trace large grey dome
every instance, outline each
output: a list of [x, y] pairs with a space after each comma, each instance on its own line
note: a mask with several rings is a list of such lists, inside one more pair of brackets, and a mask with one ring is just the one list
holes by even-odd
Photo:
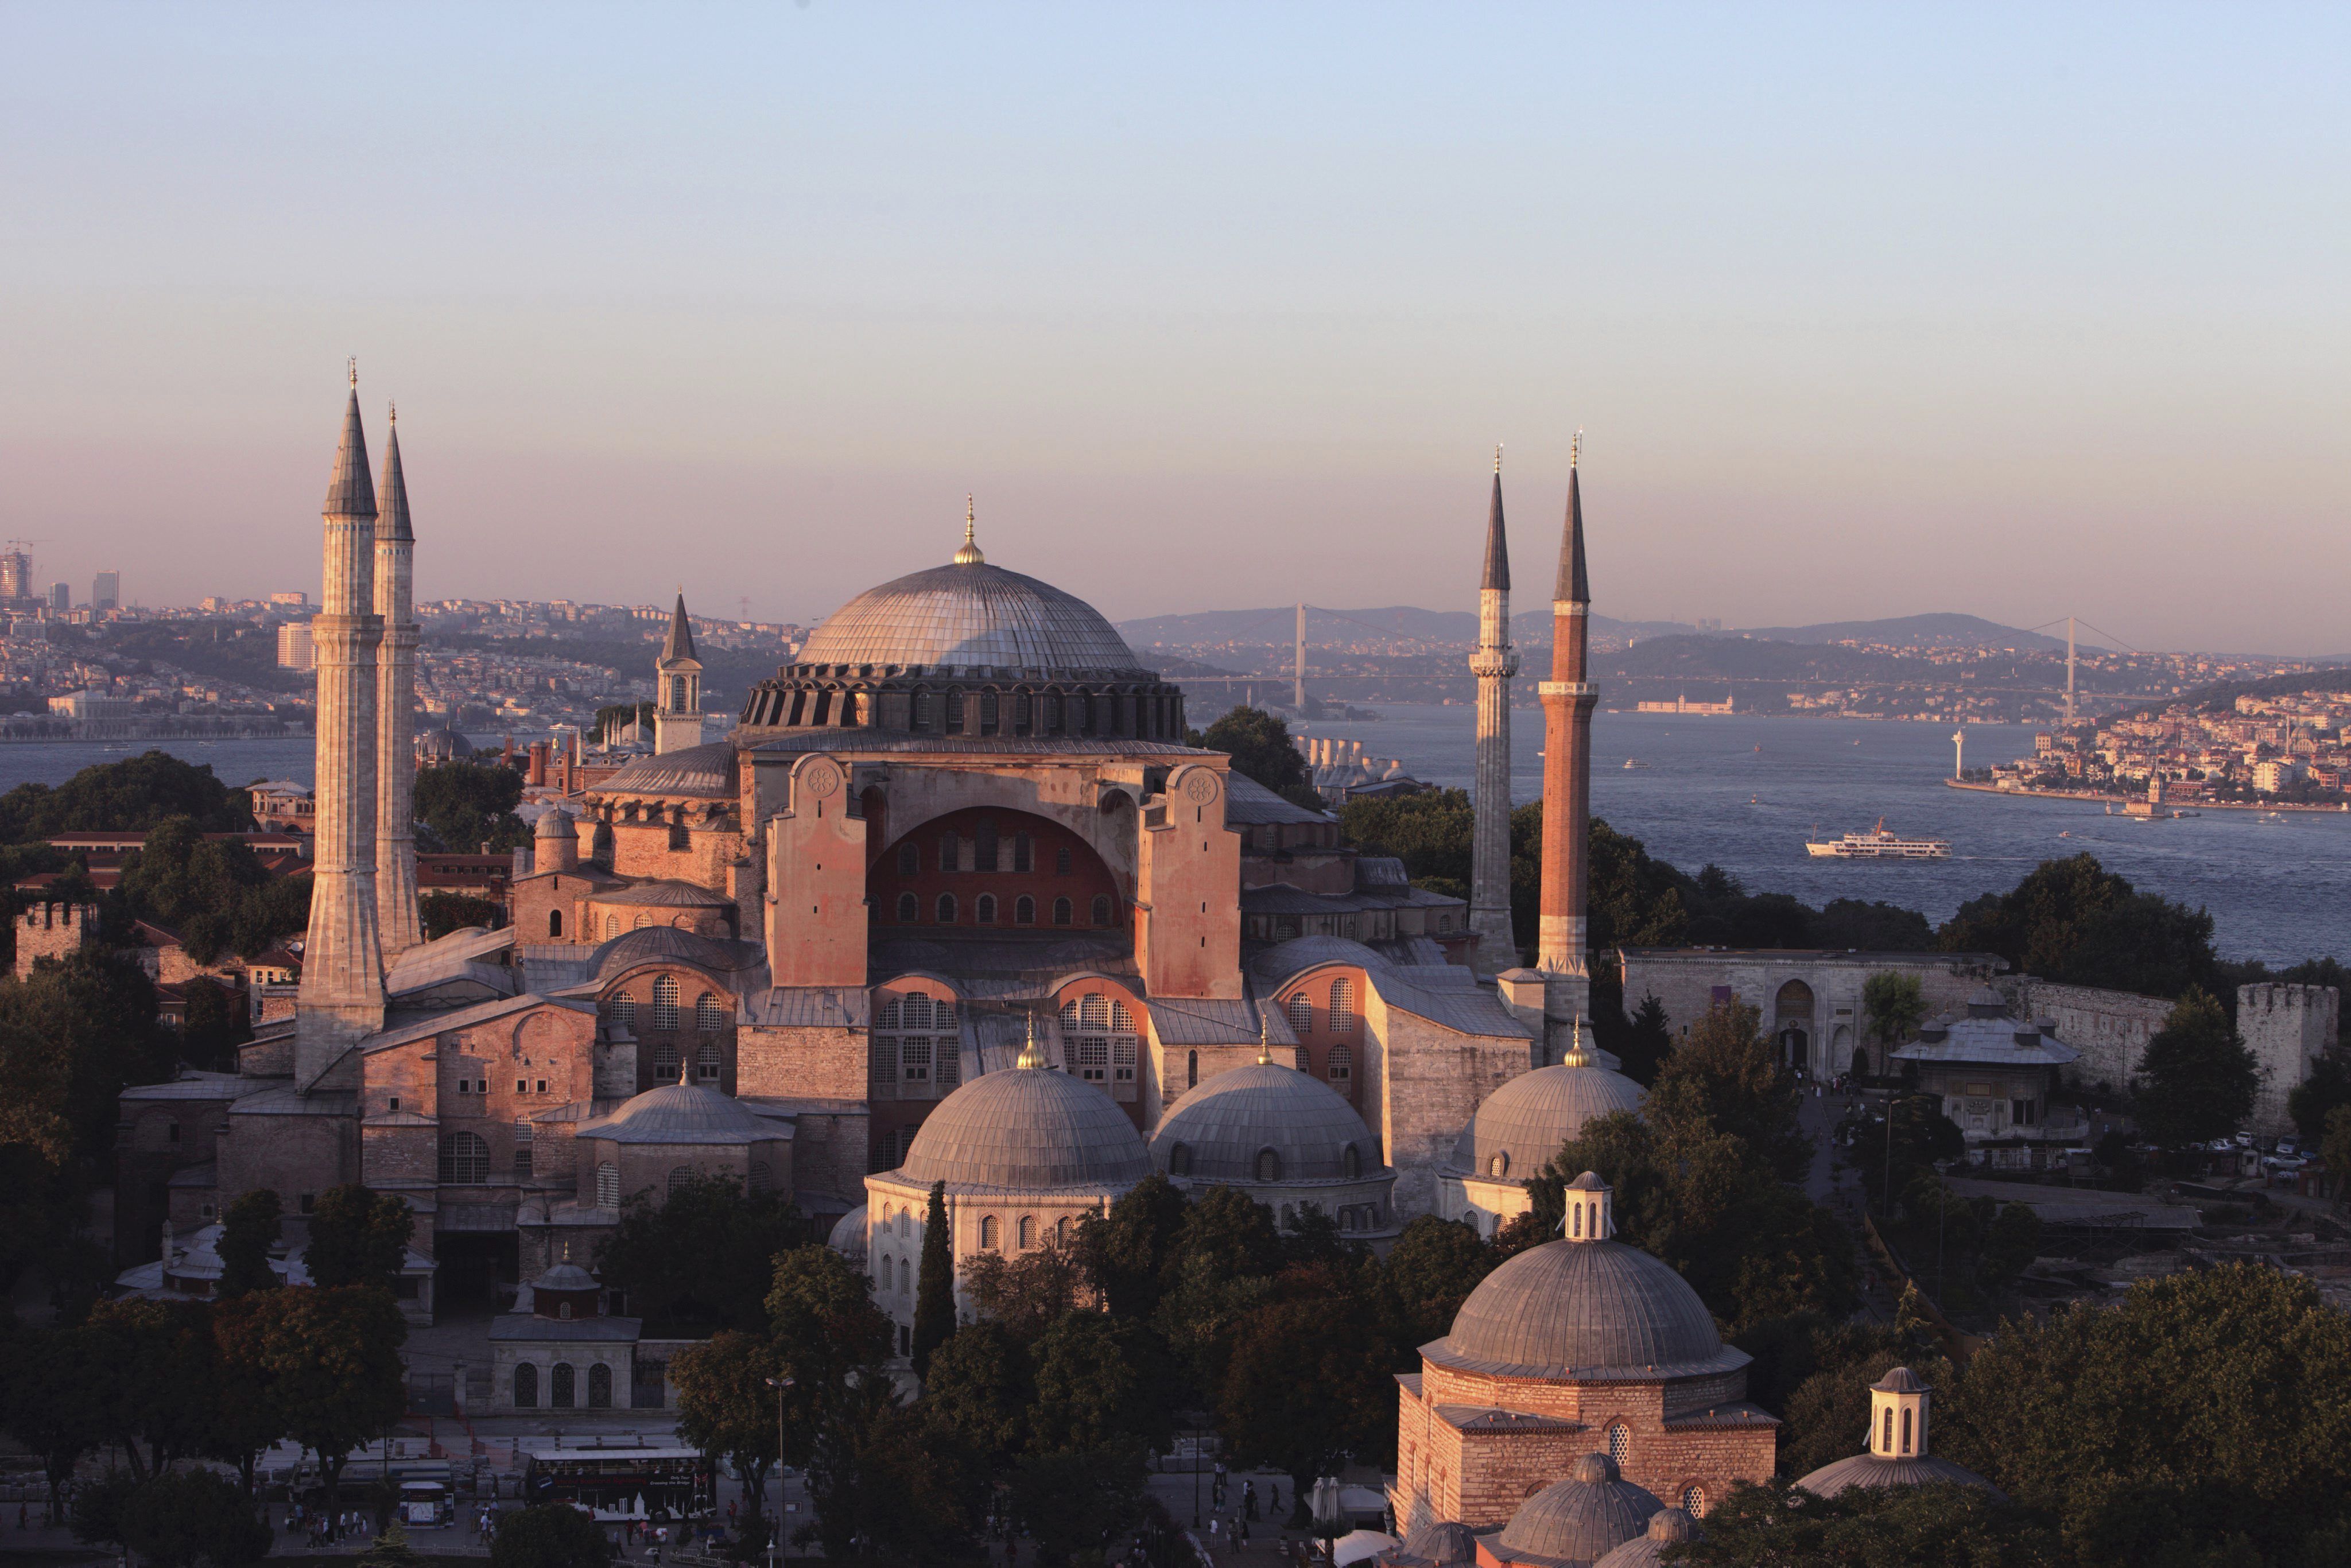
[[1501, 1264], [1473, 1291], [1456, 1315], [1449, 1335], [1423, 1349], [1428, 1358], [1525, 1377], [1687, 1375], [1743, 1366], [1750, 1357], [1722, 1344], [1711, 1315], [1693, 1290], [1670, 1266], [1643, 1250], [1613, 1241], [1571, 1241], [1561, 1239], [1529, 1249]]
[[1623, 1479], [1617, 1466], [1607, 1455], [1595, 1453], [1580, 1458], [1572, 1479], [1553, 1484], [1528, 1499], [1499, 1532], [1498, 1543], [1511, 1561], [1537, 1560], [1563, 1564], [1591, 1564], [1625, 1542], [1643, 1537], [1650, 1519], [1663, 1509], [1662, 1501], [1645, 1489]]
[[1524, 1072], [1499, 1087], [1479, 1105], [1456, 1144], [1449, 1164], [1469, 1176], [1521, 1181], [1534, 1175], [1593, 1119], [1616, 1112], [1639, 1112], [1646, 1092], [1629, 1078], [1595, 1064], [1577, 1065], [1556, 1064]]
[[789, 1137], [784, 1126], [756, 1114], [729, 1095], [696, 1084], [676, 1083], [657, 1087], [629, 1099], [609, 1115], [580, 1125], [576, 1136], [629, 1144], [739, 1145]]
[[1289, 1066], [1260, 1062], [1217, 1073], [1183, 1098], [1165, 1118], [1150, 1145], [1153, 1164], [1160, 1170], [1208, 1181], [1241, 1184], [1259, 1182], [1259, 1155], [1270, 1148], [1278, 1156], [1278, 1178], [1281, 1182], [1355, 1180], [1379, 1172], [1376, 1145], [1364, 1121], [1341, 1095], [1319, 1081]]
[[1142, 1137], [1125, 1113], [1101, 1090], [1056, 1069], [1013, 1068], [985, 1073], [947, 1095], [923, 1123], [896, 1176], [911, 1184], [1024, 1190], [1131, 1186], [1150, 1173], [1150, 1162]]
[[810, 634], [796, 659], [802, 665], [949, 665], [1025, 669], [1048, 674], [1098, 673], [1154, 679], [1107, 620], [1081, 600], [1038, 580], [983, 563], [945, 565], [911, 574], [868, 591], [844, 604]]

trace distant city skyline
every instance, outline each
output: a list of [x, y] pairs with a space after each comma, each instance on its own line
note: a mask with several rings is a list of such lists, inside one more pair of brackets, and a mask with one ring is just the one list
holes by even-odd
[[697, 614], [813, 622], [863, 588], [948, 557], [971, 491], [988, 556], [1126, 618], [1300, 600], [1333, 607], [1473, 607], [1492, 443], [1502, 440], [1513, 551], [1530, 571], [1556, 546], [1571, 434], [1582, 425], [1596, 612], [1619, 619], [1785, 625], [1955, 610], [2027, 628], [2074, 612], [2137, 647], [2312, 655], [2343, 653], [2338, 586], [2351, 574], [2337, 369], [2351, 353], [2351, 307], [2340, 291], [2351, 111], [2338, 88], [2351, 14], [2152, 6], [1948, 11], [1325, 7], [871, 11], [821, 4], [801, 9], [515, 11], [13, 8], [0, 16], [0, 120], [13, 151], [0, 287], [0, 535], [34, 539], [35, 581], [87, 587], [109, 567], [147, 605], [319, 588], [315, 532], [350, 354], [372, 436], [396, 398], [420, 542], [418, 596], [660, 602], [680, 583]]

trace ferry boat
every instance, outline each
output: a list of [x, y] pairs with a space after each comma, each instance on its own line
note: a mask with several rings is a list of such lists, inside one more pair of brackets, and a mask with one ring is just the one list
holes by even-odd
[[1886, 830], [1882, 816], [1870, 832], [1849, 833], [1837, 840], [1807, 841], [1808, 853], [1814, 858], [1900, 859], [1907, 860], [1949, 859], [1951, 852], [1949, 840], [1905, 837]]

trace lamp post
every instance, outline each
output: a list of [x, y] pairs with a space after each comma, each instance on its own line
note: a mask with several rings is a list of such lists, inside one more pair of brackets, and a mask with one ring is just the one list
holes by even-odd
[[1201, 1427], [1196, 1416], [1193, 1426], [1192, 1471], [1194, 1478], [1194, 1491], [1193, 1527], [1196, 1531], [1201, 1525], [1200, 1492]]
[[777, 1560], [786, 1548], [784, 1527], [785, 1507], [785, 1485], [782, 1474], [782, 1451], [784, 1444], [784, 1419], [783, 1404], [785, 1391], [795, 1385], [795, 1380], [789, 1376], [766, 1378], [767, 1385], [776, 1390], [778, 1418], [778, 1452], [776, 1463], [778, 1490], [772, 1542], [768, 1554], [771, 1563]]

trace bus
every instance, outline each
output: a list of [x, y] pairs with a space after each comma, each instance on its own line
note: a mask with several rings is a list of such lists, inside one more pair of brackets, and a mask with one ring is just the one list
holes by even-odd
[[526, 1448], [522, 1496], [530, 1502], [565, 1501], [588, 1510], [602, 1521], [664, 1517], [671, 1519], [699, 1517], [716, 1510], [716, 1475], [711, 1462], [694, 1448], [649, 1446], [549, 1448]]
[[409, 1526], [439, 1527], [453, 1523], [455, 1517], [455, 1504], [448, 1487], [441, 1482], [433, 1480], [409, 1479], [400, 1485], [398, 1511], [400, 1519]]

